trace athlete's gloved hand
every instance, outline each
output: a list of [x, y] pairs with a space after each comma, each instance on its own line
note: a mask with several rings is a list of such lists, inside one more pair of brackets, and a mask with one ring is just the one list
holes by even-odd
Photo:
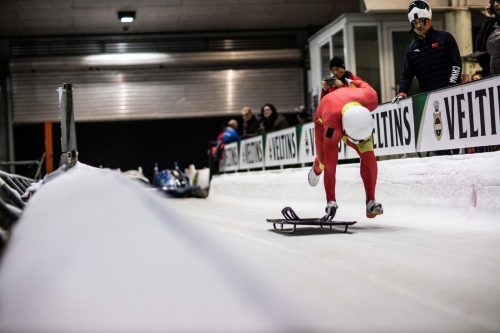
[[406, 93], [402, 92], [400, 92], [397, 96], [393, 98], [391, 102], [394, 104], [394, 103], [398, 104], [401, 99], [407, 98], [407, 97]]
[[334, 201], [329, 201], [325, 209], [325, 213], [326, 213], [323, 219], [333, 220], [334, 216], [335, 218], [336, 211], [338, 208], [338, 206], [336, 202]]

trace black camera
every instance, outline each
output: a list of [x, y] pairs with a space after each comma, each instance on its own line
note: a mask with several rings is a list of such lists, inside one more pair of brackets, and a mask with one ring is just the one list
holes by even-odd
[[324, 79], [325, 83], [326, 81], [327, 86], [334, 86], [335, 84], [336, 78], [332, 77], [333, 78]]

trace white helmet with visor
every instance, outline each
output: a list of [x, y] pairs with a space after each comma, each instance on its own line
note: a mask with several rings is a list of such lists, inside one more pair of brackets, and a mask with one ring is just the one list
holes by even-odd
[[415, 0], [410, 3], [408, 10], [408, 18], [411, 24], [414, 20], [425, 18], [431, 20], [432, 18], [432, 11], [430, 6], [426, 1], [422, 0]]
[[343, 108], [342, 113], [342, 125], [346, 135], [351, 142], [358, 144], [365, 140], [369, 139], [373, 132], [374, 126], [374, 121], [372, 116], [370, 112], [367, 108], [356, 102], [352, 102], [354, 103], [349, 103]]

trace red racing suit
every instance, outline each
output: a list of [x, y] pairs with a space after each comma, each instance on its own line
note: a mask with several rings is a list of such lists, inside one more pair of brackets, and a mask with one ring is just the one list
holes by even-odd
[[367, 140], [357, 145], [348, 140], [344, 132], [342, 125], [342, 114], [349, 105], [348, 104], [355, 102], [359, 103], [371, 111], [377, 107], [378, 103], [377, 93], [369, 84], [361, 80], [356, 80], [352, 82], [350, 87], [343, 87], [335, 90], [326, 95], [321, 101], [314, 115], [315, 133], [315, 140], [317, 155], [313, 166], [315, 174], [319, 175], [324, 169], [324, 184], [327, 201], [336, 201], [335, 191], [336, 179], [336, 167], [338, 162], [339, 144], [341, 139], [349, 146], [356, 150], [360, 158], [360, 174], [364, 185], [366, 197], [366, 203], [370, 200], [375, 200], [375, 189], [377, 177], [377, 162], [374, 154], [373, 141], [373, 135]]

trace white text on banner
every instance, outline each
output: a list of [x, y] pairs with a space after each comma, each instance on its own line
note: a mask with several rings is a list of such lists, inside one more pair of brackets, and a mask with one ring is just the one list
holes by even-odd
[[289, 128], [267, 134], [265, 147], [265, 167], [294, 164], [298, 164], [298, 151], [296, 129], [295, 127]]
[[263, 135], [243, 140], [240, 143], [239, 168], [241, 169], [264, 168], [264, 158], [263, 139]]

